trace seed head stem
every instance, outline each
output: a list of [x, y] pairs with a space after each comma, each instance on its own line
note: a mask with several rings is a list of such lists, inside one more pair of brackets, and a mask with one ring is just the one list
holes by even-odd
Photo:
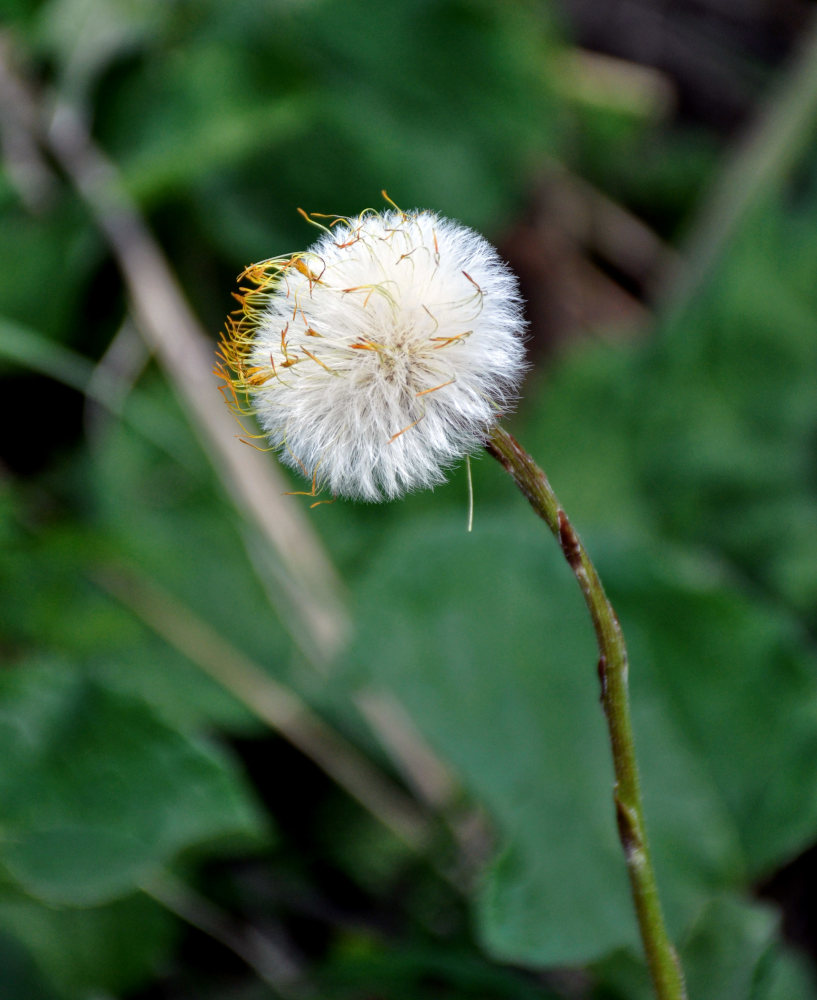
[[602, 701], [611, 745], [615, 777], [613, 797], [618, 831], [625, 857], [639, 929], [656, 997], [660, 1000], [687, 1000], [681, 964], [667, 933], [646, 834], [628, 693], [628, 664], [626, 647], [618, 619], [606, 595], [593, 563], [560, 504], [544, 473], [511, 435], [496, 425], [486, 444], [487, 451], [503, 465], [539, 516], [545, 521], [557, 541], [580, 586], [592, 620], [599, 650], [598, 669]]

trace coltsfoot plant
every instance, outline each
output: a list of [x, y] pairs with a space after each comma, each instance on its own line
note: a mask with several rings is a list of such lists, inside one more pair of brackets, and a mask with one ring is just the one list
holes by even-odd
[[523, 344], [525, 326], [517, 281], [493, 247], [474, 231], [427, 210], [402, 211], [388, 199], [390, 207], [380, 212], [369, 208], [356, 217], [303, 215], [323, 232], [308, 250], [268, 259], [249, 266], [240, 276], [239, 309], [229, 320], [219, 350], [218, 369], [234, 406], [249, 405], [270, 445], [287, 465], [302, 472], [311, 485], [303, 494], [381, 501], [442, 481], [447, 468], [483, 446], [502, 464], [554, 535], [582, 590], [599, 646], [598, 669], [615, 770], [614, 809], [646, 957], [658, 1000], [681, 1000], [686, 996], [681, 968], [666, 931], [647, 840], [629, 707], [627, 653], [620, 626], [591, 560], [541, 469], [497, 421], [515, 401], [525, 366]]

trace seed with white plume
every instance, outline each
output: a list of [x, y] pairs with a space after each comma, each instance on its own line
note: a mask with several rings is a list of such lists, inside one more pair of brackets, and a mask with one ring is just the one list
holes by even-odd
[[309, 251], [252, 264], [244, 273], [239, 318], [230, 320], [221, 348], [221, 372], [236, 389], [244, 392], [271, 445], [288, 465], [303, 472], [315, 489], [325, 487], [334, 495], [377, 501], [443, 481], [445, 469], [483, 444], [494, 422], [513, 401], [524, 369], [522, 337], [524, 325], [516, 280], [490, 244], [468, 228], [427, 211], [390, 210], [379, 214], [369, 210], [354, 220], [336, 216]]

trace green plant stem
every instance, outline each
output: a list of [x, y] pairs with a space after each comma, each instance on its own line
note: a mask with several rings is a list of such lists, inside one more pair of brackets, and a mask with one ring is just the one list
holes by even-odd
[[546, 523], [558, 542], [579, 584], [592, 619], [600, 654], [598, 667], [602, 701], [610, 738], [615, 775], [614, 800], [618, 830], [625, 856], [640, 933], [656, 996], [660, 1000], [685, 1000], [686, 994], [681, 966], [666, 929], [646, 836], [628, 693], [628, 665], [626, 648], [619, 622], [588, 554], [571, 525], [544, 473], [511, 435], [496, 426], [486, 445], [487, 451], [504, 466], [536, 512]]

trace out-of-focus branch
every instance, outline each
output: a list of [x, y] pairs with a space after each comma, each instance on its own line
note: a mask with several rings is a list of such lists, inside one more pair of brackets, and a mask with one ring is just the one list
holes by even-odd
[[[139, 377], [150, 360], [150, 350], [138, 333], [130, 317], [127, 316], [101, 358], [94, 368], [85, 390], [86, 400], [86, 429], [94, 422], [100, 411], [109, 416], [120, 417], [126, 401]], [[117, 386], [117, 395], [109, 399], [106, 405], [95, 412], [88, 404], [94, 400], [97, 394], [96, 389], [99, 384]]]
[[234, 420], [218, 398], [212, 371], [212, 351], [190, 310], [155, 241], [127, 199], [115, 171], [91, 141], [81, 122], [68, 106], [58, 106], [48, 133], [50, 146], [88, 204], [119, 263], [138, 324], [185, 405], [226, 488], [236, 504], [260, 529], [280, 559], [279, 581], [288, 599], [290, 614], [302, 623], [298, 633], [299, 642], [313, 642], [315, 658], [327, 662], [340, 648], [349, 626], [341, 597], [342, 586], [308, 522], [295, 506], [281, 501], [287, 486], [274, 465], [258, 452], [238, 445]]
[[591, 106], [615, 110], [649, 121], [659, 121], [665, 119], [678, 103], [676, 89], [668, 75], [659, 69], [587, 49], [567, 47], [553, 59], [550, 69], [553, 86], [571, 101]]
[[339, 649], [350, 627], [342, 586], [312, 527], [298, 508], [281, 500], [287, 486], [274, 464], [252, 449], [238, 445], [236, 423], [218, 396], [213, 373], [213, 349], [187, 303], [162, 252], [125, 191], [115, 168], [93, 142], [85, 123], [69, 105], [58, 101], [48, 122], [27, 86], [13, 72], [9, 43], [0, 34], [0, 101], [8, 116], [14, 113], [17, 128], [36, 136], [57, 161], [87, 205], [116, 258], [126, 286], [137, 326], [172, 383], [224, 486], [239, 510], [257, 527], [278, 556], [277, 582], [288, 604], [282, 619], [293, 624], [292, 632], [314, 662], [327, 663]]
[[36, 114], [34, 105], [20, 80], [10, 69], [8, 55], [8, 49], [0, 32], [0, 156], [7, 175], [23, 203], [35, 214], [39, 214], [50, 203], [58, 181], [46, 163], [36, 139]]
[[243, 927], [237, 924], [231, 916], [168, 872], [162, 872], [145, 881], [141, 887], [143, 892], [180, 918], [238, 956], [265, 983], [283, 1000], [300, 999], [313, 994], [303, 981], [301, 970], [285, 944], [251, 926]]
[[445, 810], [454, 798], [458, 789], [449, 771], [430, 750], [401, 706], [389, 697], [374, 691], [362, 691], [355, 701], [370, 723], [375, 724], [387, 751], [392, 755], [394, 764], [420, 800], [439, 810]]
[[139, 617], [153, 630], [210, 676], [259, 718], [300, 750], [413, 850], [421, 849], [428, 840], [428, 824], [410, 800], [361, 754], [321, 719], [293, 692], [277, 682], [185, 606], [151, 582], [121, 567], [98, 570], [94, 575], [95, 582]]
[[493, 831], [486, 815], [473, 803], [462, 798], [461, 788], [450, 768], [434, 753], [400, 703], [388, 694], [372, 690], [363, 690], [355, 697], [355, 702], [399, 773], [415, 796], [441, 816], [454, 838], [460, 853], [455, 869], [445, 875], [454, 883], [466, 887], [471, 884], [474, 875], [488, 859], [494, 846]]
[[581, 247], [597, 255], [640, 284], [650, 294], [664, 274], [677, 268], [679, 264], [677, 253], [666, 243], [640, 218], [593, 185], [555, 161], [550, 161], [543, 199], [545, 205], [538, 221], [540, 231], [546, 226], [557, 226]]

